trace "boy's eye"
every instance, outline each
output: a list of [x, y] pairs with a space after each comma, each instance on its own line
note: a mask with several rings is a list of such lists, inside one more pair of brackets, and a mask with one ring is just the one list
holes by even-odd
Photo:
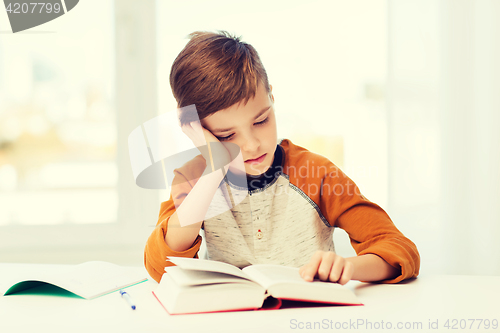
[[[226, 141], [231, 139], [234, 135], [234, 133], [228, 136], [222, 137], [216, 136], [219, 141]], [[268, 122], [269, 118], [269, 117], [261, 121], [254, 124], [255, 125], [262, 125]]]
[[269, 117], [268, 117], [262, 121], [255, 123], [255, 125], [260, 125], [264, 124], [268, 121]]
[[235, 135], [233, 134], [230, 135], [225, 137], [218, 137], [216, 138], [220, 141], [225, 141], [230, 139]]

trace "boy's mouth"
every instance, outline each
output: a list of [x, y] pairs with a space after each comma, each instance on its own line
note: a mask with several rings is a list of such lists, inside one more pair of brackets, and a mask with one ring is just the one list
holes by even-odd
[[255, 159], [249, 159], [245, 161], [245, 163], [252, 164], [258, 164], [262, 162], [265, 158], [267, 154], [267, 153]]

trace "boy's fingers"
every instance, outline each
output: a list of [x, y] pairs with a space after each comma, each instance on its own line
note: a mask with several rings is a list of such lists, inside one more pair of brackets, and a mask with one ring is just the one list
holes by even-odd
[[201, 132], [202, 132], [202, 128], [201, 123], [197, 121], [194, 121], [190, 123], [190, 127], [191, 127], [195, 130]]
[[181, 125], [181, 129], [184, 133], [189, 132], [189, 131], [191, 128], [190, 124], [186, 124], [182, 126]]
[[332, 267], [336, 261], [336, 254], [332, 252], [324, 252], [322, 256], [322, 259], [317, 271], [319, 279], [323, 281], [328, 281], [329, 277], [331, 273]]
[[309, 263], [303, 266], [302, 274], [301, 275], [304, 280], [309, 281], [313, 281], [314, 277], [315, 276], [322, 259], [323, 253], [323, 251], [317, 251], [312, 257]]
[[329, 275], [329, 280], [332, 282], [338, 282], [340, 278], [343, 273], [343, 271], [345, 263], [345, 259], [341, 256], [337, 256]]
[[338, 282], [339, 284], [344, 285], [349, 281], [350, 281], [353, 275], [354, 269], [352, 263], [346, 261], [343, 270], [342, 275]]

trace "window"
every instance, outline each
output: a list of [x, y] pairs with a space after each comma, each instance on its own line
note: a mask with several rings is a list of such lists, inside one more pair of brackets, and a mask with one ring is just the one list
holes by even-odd
[[[2, 34], [0, 38], [0, 251], [4, 262], [43, 262], [76, 263], [88, 260], [106, 260], [123, 264], [141, 264], [144, 244], [156, 221], [159, 206], [156, 195], [142, 192], [135, 186], [128, 156], [127, 137], [132, 129], [150, 117], [148, 110], [154, 115], [157, 108], [144, 102], [156, 98], [156, 83], [153, 76], [146, 77], [148, 60], [141, 55], [155, 53], [154, 43], [146, 31], [149, 22], [154, 25], [154, 4], [143, 4], [138, 11], [136, 5], [122, 2], [89, 0], [80, 3], [66, 15], [35, 28], [14, 34]], [[155, 93], [153, 98], [136, 90], [138, 86]], [[9, 31], [10, 27], [4, 24], [1, 31]], [[9, 23], [5, 13], [5, 18], [0, 21]], [[135, 48], [143, 51], [131, 53]]]
[[[100, 11], [92, 15], [92, 26], [87, 26], [88, 18], [94, 7], [80, 4], [74, 16], [72, 12], [34, 30], [30, 30], [12, 35], [3, 35], [0, 41], [0, 165], [0, 225], [49, 225], [116, 222], [118, 199], [116, 188], [118, 173], [116, 162], [116, 121], [114, 105], [114, 51], [113, 2], [105, 2], [99, 6]], [[81, 202], [94, 208], [87, 210], [81, 210]]]

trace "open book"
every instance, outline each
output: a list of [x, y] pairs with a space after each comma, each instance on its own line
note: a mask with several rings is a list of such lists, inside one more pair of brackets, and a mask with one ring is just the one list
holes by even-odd
[[271, 308], [279, 308], [282, 300], [287, 300], [344, 305], [362, 305], [352, 291], [348, 288], [336, 283], [318, 281], [308, 282], [304, 281], [300, 275], [298, 268], [263, 264], [249, 266], [241, 269], [226, 263], [199, 259], [175, 257], [167, 257], [175, 266], [166, 267], [159, 285], [153, 292], [156, 297], [169, 314], [179, 314], [245, 310], [258, 309], [262, 307], [266, 298], [270, 297], [275, 303]]
[[54, 267], [41, 271], [39, 270], [20, 275], [13, 281], [10, 280], [6, 290], [0, 290], [0, 294], [5, 296], [13, 294], [24, 293], [47, 295], [67, 295], [70, 293], [85, 299], [91, 299], [147, 280], [147, 274], [144, 270], [131, 267], [122, 267], [108, 262], [96, 261], [91, 261], [76, 265], [71, 265], [59, 267]]

